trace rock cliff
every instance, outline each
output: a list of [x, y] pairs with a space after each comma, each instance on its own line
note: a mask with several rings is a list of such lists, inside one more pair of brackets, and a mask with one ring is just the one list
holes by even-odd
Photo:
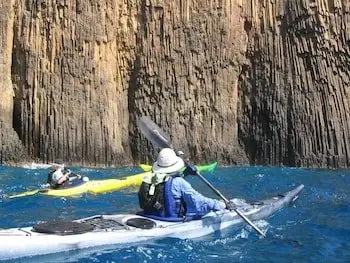
[[11, 0], [0, 2], [0, 120], [3, 125], [1, 131], [2, 144], [0, 150], [7, 160], [18, 161], [12, 157], [21, 146], [30, 158], [44, 162], [62, 161], [66, 163], [95, 166], [106, 165], [126, 165], [153, 160], [156, 152], [140, 133], [136, 123], [140, 116], [148, 115], [170, 135], [174, 143], [198, 162], [218, 161], [222, 164], [264, 164], [298, 166], [349, 167], [349, 131], [350, 5], [349, 0], [231, 0], [188, 1], [112, 0], [35, 0], [27, 1]]
[[247, 52], [248, 63], [242, 71], [239, 82], [240, 91], [239, 100], [240, 104], [239, 133], [239, 140], [243, 143], [250, 160], [255, 163], [282, 164], [292, 166], [328, 166], [332, 167], [349, 166], [350, 126], [349, 104], [350, 86], [350, 1], [328, 0], [304, 0], [302, 1], [251, 1], [251, 5], [245, 6], [246, 20], [246, 30], [249, 37]]

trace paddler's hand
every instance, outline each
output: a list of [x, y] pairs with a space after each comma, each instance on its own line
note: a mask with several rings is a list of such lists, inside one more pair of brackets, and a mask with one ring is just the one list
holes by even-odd
[[90, 179], [86, 176], [85, 176], [81, 179], [85, 182], [88, 182], [89, 180]]
[[69, 169], [65, 169], [61, 172], [65, 175], [68, 176], [71, 174], [71, 170]]
[[196, 167], [194, 165], [188, 164], [184, 172], [183, 171], [184, 176], [193, 175], [197, 175], [197, 171], [198, 172]]
[[78, 174], [72, 173], [71, 170], [68, 176], [70, 182], [71, 181], [78, 179], [78, 180], [82, 179], [82, 176]]

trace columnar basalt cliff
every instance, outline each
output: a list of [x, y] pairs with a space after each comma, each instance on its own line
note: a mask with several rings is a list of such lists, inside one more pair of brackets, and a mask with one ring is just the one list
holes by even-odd
[[186, 152], [193, 161], [202, 162], [217, 160], [223, 164], [266, 164], [300, 166], [349, 166], [350, 126], [349, 117], [350, 39], [350, 4], [348, 0], [276, 0], [272, 1], [248, 0], [139, 1], [125, 0], [27, 1], [11, 0], [0, 3], [0, 114], [1, 132], [0, 151], [3, 160], [10, 161], [26, 160], [24, 152], [32, 159], [44, 162], [60, 161], [83, 165], [126, 165], [136, 162], [153, 160], [155, 151], [138, 130], [137, 119], [146, 114], [171, 135], [174, 145]]
[[251, 162], [256, 163], [282, 164], [293, 166], [350, 166], [350, 114], [349, 110], [350, 78], [350, 1], [303, 0], [305, 1], [252, 1], [251, 6], [244, 6], [247, 17], [245, 28], [249, 37], [247, 52], [248, 63], [244, 68], [240, 77], [240, 100], [239, 138], [245, 148]]

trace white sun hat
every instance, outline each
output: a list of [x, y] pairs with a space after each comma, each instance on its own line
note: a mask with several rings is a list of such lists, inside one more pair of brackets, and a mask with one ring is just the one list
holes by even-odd
[[185, 167], [185, 164], [183, 160], [179, 157], [176, 154], [173, 149], [167, 148], [163, 148], [158, 155], [157, 160], [153, 165], [151, 170], [155, 173], [162, 173], [166, 174], [173, 173], [179, 171]]
[[52, 175], [52, 180], [56, 183], [60, 182], [59, 181], [64, 175], [62, 171], [62, 168], [58, 168]]

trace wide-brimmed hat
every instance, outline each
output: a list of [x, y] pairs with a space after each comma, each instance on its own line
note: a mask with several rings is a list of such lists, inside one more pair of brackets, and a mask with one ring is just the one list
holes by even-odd
[[158, 155], [157, 160], [153, 165], [151, 170], [155, 173], [162, 173], [166, 174], [173, 173], [179, 171], [185, 167], [185, 164], [183, 160], [179, 157], [176, 154], [173, 149], [167, 148], [163, 148]]

